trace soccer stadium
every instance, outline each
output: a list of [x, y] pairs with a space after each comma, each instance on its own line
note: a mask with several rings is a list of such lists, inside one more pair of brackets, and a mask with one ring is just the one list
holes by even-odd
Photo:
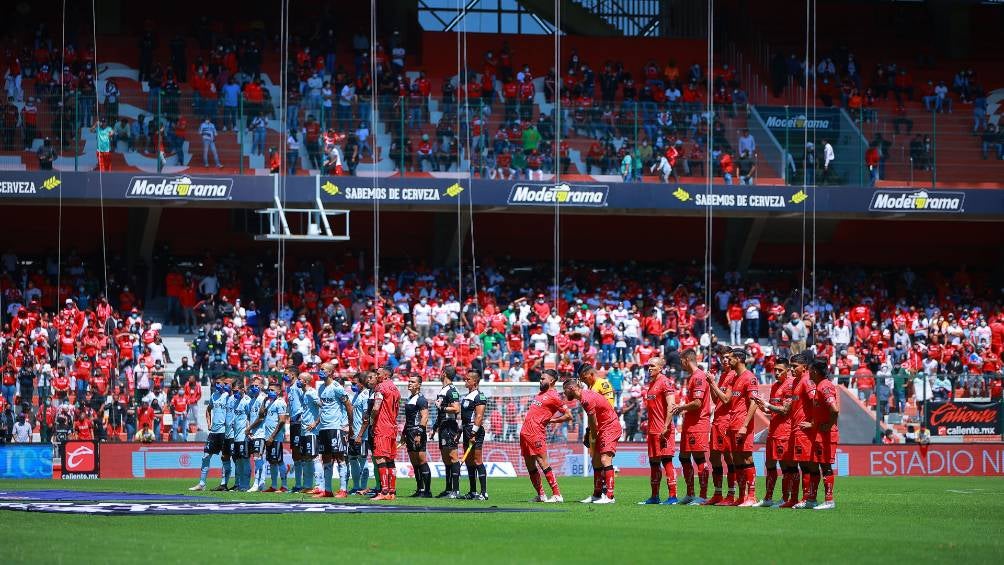
[[175, 2], [159, 7], [119, 0], [13, 0], [0, 7], [0, 485], [0, 561], [7, 563], [95, 563], [349, 560], [360, 563], [654, 563], [678, 558], [713, 563], [1004, 561], [1004, 186], [1004, 3], [997, 0], [299, 0]]

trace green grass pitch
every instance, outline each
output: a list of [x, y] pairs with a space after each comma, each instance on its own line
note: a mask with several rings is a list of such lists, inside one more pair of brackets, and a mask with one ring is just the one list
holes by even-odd
[[[279, 565], [302, 563], [550, 563], [839, 563], [925, 563], [932, 562], [1001, 563], [1004, 559], [1004, 482], [999, 478], [837, 478], [837, 510], [816, 512], [772, 509], [641, 506], [634, 504], [648, 496], [648, 478], [623, 476], [617, 480], [617, 504], [598, 506], [570, 502], [542, 507], [562, 509], [562, 513], [433, 515], [427, 514], [327, 514], [152, 516], [84, 516], [0, 511], [0, 563], [272, 563]], [[50, 488], [187, 494], [193, 480], [0, 481], [0, 490]], [[528, 479], [490, 480], [491, 506], [525, 506], [532, 493]], [[591, 479], [565, 478], [559, 480], [566, 499], [580, 499], [591, 491]], [[224, 493], [223, 500], [306, 500], [302, 495]], [[480, 502], [399, 499], [395, 504], [476, 505]], [[412, 491], [411, 479], [401, 479], [398, 485], [403, 493]]]

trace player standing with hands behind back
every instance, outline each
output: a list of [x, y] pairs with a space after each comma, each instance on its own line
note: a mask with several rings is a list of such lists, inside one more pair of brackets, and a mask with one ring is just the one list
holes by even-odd
[[410, 396], [405, 406], [405, 425], [402, 431], [402, 441], [406, 446], [417, 484], [416, 492], [411, 497], [431, 498], [430, 484], [431, 480], [431, 469], [428, 464], [426, 451], [428, 415], [428, 403], [421, 391], [421, 376], [413, 372], [408, 381], [408, 389]]
[[[487, 470], [483, 462], [483, 457], [482, 453], [485, 435], [485, 431], [483, 426], [487, 404], [487, 398], [479, 389], [481, 375], [477, 370], [469, 369], [465, 375], [464, 382], [469, 392], [464, 397], [461, 403], [461, 414], [465, 452], [465, 462], [468, 472], [470, 491], [464, 498], [470, 500], [488, 500], [486, 485]], [[480, 492], [476, 491], [480, 481]]]
[[395, 463], [397, 432], [397, 416], [400, 399], [400, 393], [391, 379], [391, 371], [385, 367], [380, 367], [377, 372], [377, 381], [371, 418], [373, 422], [374, 454], [374, 459], [381, 486], [380, 493], [372, 500], [396, 500], [396, 467]]

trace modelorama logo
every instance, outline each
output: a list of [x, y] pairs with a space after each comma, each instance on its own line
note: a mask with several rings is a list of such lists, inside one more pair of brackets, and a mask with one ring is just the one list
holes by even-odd
[[[38, 185], [33, 181], [4, 181], [0, 180], [0, 195], [31, 195], [38, 194]], [[41, 183], [41, 188], [50, 191], [61, 185], [60, 179], [56, 176], [51, 176]]]
[[804, 115], [789, 117], [769, 116], [766, 121], [766, 126], [770, 128], [781, 129], [791, 128], [798, 129], [803, 129], [822, 130], [830, 128], [830, 119], [809, 119]]
[[962, 212], [966, 193], [960, 192], [938, 191], [932, 194], [924, 190], [911, 192], [884, 190], [879, 190], [874, 193], [868, 210], [875, 211], [928, 212]]
[[606, 207], [609, 189], [606, 185], [571, 185], [563, 183], [558, 185], [536, 185], [518, 184], [513, 186], [508, 197], [508, 205], [549, 205], [553, 204], [590, 207]]
[[126, 192], [126, 198], [178, 199], [183, 200], [230, 200], [233, 184], [233, 178], [202, 178], [182, 176], [172, 178], [156, 177], [132, 177]]

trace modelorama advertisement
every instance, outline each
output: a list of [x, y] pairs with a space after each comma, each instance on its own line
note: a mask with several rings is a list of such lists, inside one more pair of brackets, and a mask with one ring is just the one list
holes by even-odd
[[[869, 445], [843, 445], [837, 452], [835, 471], [839, 476], [1004, 476], [1004, 444]], [[57, 478], [92, 478], [113, 479], [136, 478], [198, 478], [204, 443], [161, 443], [157, 444], [77, 442], [68, 448]], [[0, 479], [53, 478], [52, 447], [37, 445], [0, 445]], [[497, 478], [524, 476], [526, 472], [515, 444], [487, 444], [485, 451], [485, 461], [489, 476]], [[580, 476], [591, 471], [579, 443], [554, 443], [548, 451], [548, 457], [554, 469], [562, 476]], [[620, 474], [626, 476], [647, 476], [649, 469], [646, 444], [621, 444], [614, 462]], [[413, 476], [413, 472], [403, 448], [397, 455], [397, 474], [401, 477]], [[764, 453], [760, 447], [753, 453], [758, 475], [763, 475]], [[429, 444], [429, 461], [439, 461], [438, 445]], [[430, 464], [434, 478], [445, 476], [442, 464]], [[219, 477], [219, 459], [213, 458], [213, 476]]]
[[[375, 199], [388, 205], [415, 206], [431, 209], [454, 207], [458, 199], [477, 207], [561, 208], [570, 209], [660, 210], [700, 212], [708, 207], [725, 212], [781, 214], [813, 210], [818, 214], [888, 215], [899, 214], [937, 217], [986, 217], [1004, 214], [1004, 198], [999, 190], [954, 190], [906, 188], [759, 186], [634, 183], [601, 183], [584, 176], [555, 182], [540, 182], [394, 177], [383, 178], [298, 176], [285, 178], [285, 201], [292, 205], [312, 203], [319, 183], [324, 203], [349, 207], [370, 205]], [[211, 206], [221, 204], [250, 207], [270, 205], [274, 200], [275, 178], [271, 176], [206, 177], [183, 175], [141, 175], [107, 172], [101, 180], [94, 173], [8, 172], [0, 174], [0, 201], [31, 203], [52, 199], [102, 201], [107, 205], [152, 205], [174, 203]]]

